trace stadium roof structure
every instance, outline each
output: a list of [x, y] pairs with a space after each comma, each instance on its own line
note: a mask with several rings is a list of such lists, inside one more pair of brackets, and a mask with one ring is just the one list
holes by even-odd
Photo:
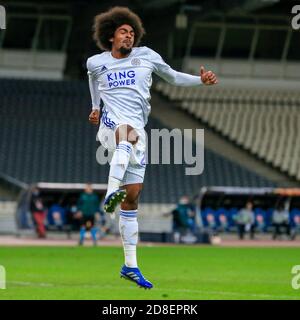
[[[107, 8], [113, 5], [128, 6], [134, 9], [145, 10], [153, 10], [157, 9], [161, 10], [176, 6], [182, 11], [189, 11], [204, 14], [216, 12], [247, 12], [276, 5], [281, 1], [277, 0], [228, 0], [224, 1], [214, 0], [147, 0], [149, 1], [139, 0], [132, 1], [126, 0], [118, 1], [104, 0], [100, 1], [92, 0], [85, 1], [85, 5], [92, 5], [96, 4], [100, 7]], [[73, 1], [69, 0], [59, 1], [61, 0], [30, 0], [21, 2], [19, 1], [7, 1], [3, 0], [1, 4], [13, 8], [24, 7], [28, 8], [33, 5], [37, 8], [66, 8], [69, 6], [82, 6], [83, 2], [80, 0]], [[286, 3], [292, 2], [291, 0], [287, 0]]]
[[[44, 182], [40, 182], [36, 184], [37, 187], [44, 190], [81, 190], [85, 189], [86, 185], [87, 184], [81, 183], [54, 183]], [[105, 191], [107, 188], [107, 184], [101, 184], [93, 183], [95, 184], [91, 184], [92, 188], [95, 190], [101, 191]]]
[[247, 195], [251, 196], [268, 195], [276, 195], [284, 197], [299, 197], [300, 195], [300, 188], [288, 188], [256, 187], [234, 187], [218, 186], [216, 187], [202, 187], [200, 191], [200, 197], [204, 195], [205, 194], [214, 194], [237, 195]]
[[205, 187], [201, 188], [201, 193], [215, 193], [234, 194], [261, 194], [272, 193], [277, 189], [272, 188], [268, 188], [262, 187], [261, 188], [255, 187], [231, 187], [219, 186], [217, 187]]

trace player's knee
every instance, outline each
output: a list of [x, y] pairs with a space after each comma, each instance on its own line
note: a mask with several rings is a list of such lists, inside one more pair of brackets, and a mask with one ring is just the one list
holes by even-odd
[[140, 193], [141, 190], [137, 188], [133, 188], [135, 189], [131, 189], [127, 190], [127, 195], [124, 202], [122, 204], [122, 208], [125, 210], [133, 210], [137, 209], [138, 205], [138, 201]]
[[132, 208], [133, 208], [137, 207], [138, 203], [138, 195], [128, 194], [125, 199], [124, 204], [125, 204], [131, 207]]
[[135, 129], [129, 125], [120, 125], [116, 131], [116, 143], [118, 144], [122, 141], [127, 141], [134, 145], [138, 142], [138, 139], [139, 137]]

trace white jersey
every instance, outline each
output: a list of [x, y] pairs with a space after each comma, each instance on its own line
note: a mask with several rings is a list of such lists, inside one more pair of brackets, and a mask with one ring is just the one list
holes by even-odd
[[119, 59], [113, 57], [111, 52], [105, 52], [90, 57], [87, 61], [87, 65], [89, 80], [89, 84], [92, 100], [92, 109], [99, 109], [101, 99], [103, 103], [103, 111], [101, 121], [108, 127], [113, 128], [120, 124], [128, 124], [135, 128], [144, 128], [147, 122], [150, 111], [150, 89], [152, 82], [152, 74], [153, 72], [171, 84], [182, 86], [196, 86], [202, 84], [200, 76], [195, 76], [175, 71], [167, 64], [163, 60], [159, 54], [147, 47], [134, 47], [128, 57]]

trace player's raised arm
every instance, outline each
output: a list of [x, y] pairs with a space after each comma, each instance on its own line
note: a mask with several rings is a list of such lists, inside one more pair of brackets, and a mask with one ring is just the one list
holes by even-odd
[[171, 68], [162, 58], [158, 53], [151, 49], [149, 49], [149, 53], [154, 67], [154, 72], [163, 79], [168, 82], [175, 85], [182, 86], [197, 86], [201, 84], [210, 85], [219, 83], [218, 82], [215, 74], [211, 71], [206, 72], [202, 66], [200, 72], [200, 77], [193, 75], [177, 71]]

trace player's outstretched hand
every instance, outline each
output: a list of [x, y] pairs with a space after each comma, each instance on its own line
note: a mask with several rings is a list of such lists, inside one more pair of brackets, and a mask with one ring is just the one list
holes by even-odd
[[201, 65], [200, 72], [200, 76], [203, 83], [203, 84], [207, 85], [211, 85], [219, 83], [218, 82], [216, 75], [211, 71], [205, 71], [204, 67], [202, 66]]
[[95, 124], [93, 125], [98, 125], [99, 123], [100, 114], [99, 110], [94, 110], [90, 113], [89, 118], [90, 123]]

